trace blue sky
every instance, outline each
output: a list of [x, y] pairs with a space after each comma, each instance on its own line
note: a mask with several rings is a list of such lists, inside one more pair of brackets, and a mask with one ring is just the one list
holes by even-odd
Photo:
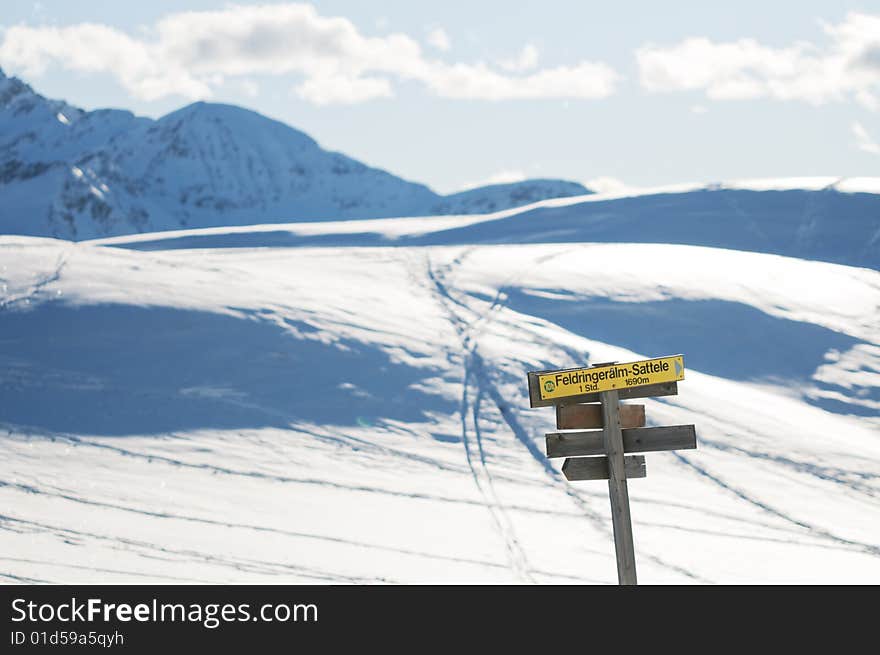
[[0, 23], [0, 64], [7, 73], [20, 75], [40, 92], [86, 108], [123, 107], [154, 118], [199, 98], [242, 105], [302, 129], [328, 147], [447, 192], [486, 182], [531, 177], [561, 177], [607, 188], [762, 177], [830, 175], [877, 176], [880, 153], [880, 5], [876, 2], [568, 2], [355, 2], [279, 3], [26, 1], [4, 0]]

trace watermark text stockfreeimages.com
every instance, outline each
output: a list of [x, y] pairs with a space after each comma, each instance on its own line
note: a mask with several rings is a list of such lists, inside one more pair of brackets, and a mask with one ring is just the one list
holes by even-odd
[[248, 603], [171, 603], [161, 602], [154, 598], [150, 602], [136, 603], [108, 603], [99, 598], [90, 598], [82, 600], [73, 597], [68, 601], [39, 603], [22, 598], [12, 600], [12, 621], [36, 623], [47, 622], [81, 622], [85, 623], [106, 622], [123, 622], [162, 623], [166, 622], [197, 623], [208, 629], [215, 629], [224, 623], [239, 622], [318, 622], [318, 606], [311, 603], [268, 603], [253, 607]]

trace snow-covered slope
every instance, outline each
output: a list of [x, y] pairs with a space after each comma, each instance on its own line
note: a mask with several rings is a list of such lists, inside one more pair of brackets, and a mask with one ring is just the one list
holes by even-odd
[[291, 127], [239, 107], [198, 102], [153, 121], [123, 111], [105, 110], [88, 112], [42, 97], [21, 81], [0, 73], [0, 233], [63, 237], [77, 240], [104, 236], [183, 228], [299, 220], [317, 220], [476, 212], [508, 208], [544, 198], [587, 194], [580, 184], [549, 180], [528, 181], [502, 187], [489, 187], [447, 197], [346, 156], [323, 150], [311, 137]]
[[485, 215], [340, 222], [318, 225], [304, 223], [249, 226], [232, 229], [188, 230], [105, 239], [102, 243], [140, 249], [157, 249], [209, 247], [396, 245], [401, 246], [594, 242], [675, 243], [761, 252], [863, 267], [880, 268], [880, 178], [845, 179], [812, 179], [762, 180], [705, 186], [693, 185], [645, 190], [626, 194], [602, 194], [544, 200], [525, 206]]
[[[155, 250], [143, 251], [28, 237], [0, 237], [0, 462], [0, 574], [11, 580], [81, 581], [350, 582], [616, 582], [606, 484], [568, 483], [543, 455], [543, 433], [554, 426], [552, 409], [528, 410], [526, 370], [683, 352], [688, 369], [678, 396], [645, 401], [650, 424], [696, 423], [699, 450], [647, 455], [648, 478], [630, 483], [640, 582], [880, 582], [880, 423], [880, 273], [869, 269], [772, 255], [684, 245], [552, 243], [556, 226], [550, 221], [542, 243], [426, 245], [387, 247], [277, 247], [288, 236], [315, 244], [358, 239], [351, 223], [319, 224], [276, 232], [276, 247], [245, 248], [246, 241], [272, 237], [269, 228], [214, 230], [212, 239], [238, 248], [173, 249], [180, 241], [145, 237]], [[399, 240], [435, 234], [414, 219], [370, 222], [360, 246], [396, 233]], [[435, 218], [458, 236], [487, 223], [465, 218]]]

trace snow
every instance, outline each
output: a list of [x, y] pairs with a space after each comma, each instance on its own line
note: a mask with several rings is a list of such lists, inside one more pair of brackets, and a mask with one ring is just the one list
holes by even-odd
[[811, 177], [765, 178], [727, 181], [719, 185], [725, 188], [736, 189], [747, 189], [759, 191], [767, 191], [774, 190], [779, 191], [797, 189], [817, 191], [833, 187], [842, 178], [826, 176], [815, 176]]
[[836, 183], [836, 188], [841, 191], [853, 193], [867, 193], [880, 194], [880, 178], [876, 177], [856, 177], [852, 178], [845, 178]]
[[[367, 230], [397, 237], [395, 246], [377, 246], [348, 222], [287, 226], [294, 233], [325, 240], [322, 247], [289, 244], [264, 226], [189, 233], [197, 243], [208, 233], [238, 247], [181, 248], [174, 238], [151, 235], [153, 250], [126, 248], [32, 237], [0, 236], [0, 337], [3, 475], [0, 484], [0, 573], [10, 579], [58, 582], [358, 582], [615, 583], [616, 577], [606, 484], [567, 482], [543, 453], [543, 434], [554, 426], [552, 409], [527, 409], [526, 370], [684, 352], [687, 371], [678, 396], [644, 400], [650, 425], [696, 423], [699, 450], [647, 454], [648, 478], [630, 483], [639, 578], [641, 583], [877, 583], [880, 579], [878, 368], [880, 273], [866, 268], [703, 246], [619, 243], [413, 244], [400, 235], [436, 236], [425, 225], [444, 220], [443, 230], [478, 225], [474, 218], [370, 220]], [[267, 240], [261, 248], [244, 247], [255, 235]]]
[[869, 268], [880, 268], [877, 214], [880, 209], [880, 196], [873, 194], [850, 194], [837, 191], [706, 189], [614, 197], [595, 195], [549, 199], [524, 206], [483, 215], [423, 217], [314, 223], [290, 223], [174, 231], [100, 239], [93, 242], [136, 249], [307, 246], [403, 246], [599, 242], [671, 243], [760, 252]]

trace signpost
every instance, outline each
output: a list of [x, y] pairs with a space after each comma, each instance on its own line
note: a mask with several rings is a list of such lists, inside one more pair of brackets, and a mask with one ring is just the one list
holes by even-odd
[[555, 406], [557, 431], [545, 434], [547, 457], [566, 457], [561, 470], [568, 481], [608, 479], [619, 585], [636, 585], [637, 581], [627, 479], [646, 477], [645, 456], [624, 454], [631, 453], [696, 448], [695, 425], [645, 427], [645, 405], [620, 405], [620, 399], [677, 395], [677, 382], [684, 379], [683, 355], [670, 356], [621, 364], [612, 362], [581, 368], [529, 372], [527, 376], [531, 407]]
[[596, 365], [592, 367], [540, 372], [536, 373], [538, 390], [541, 401], [560, 399], [592, 393], [598, 393], [632, 387], [638, 387], [682, 380], [684, 376], [683, 355], [672, 356], [623, 364], [612, 363]]

